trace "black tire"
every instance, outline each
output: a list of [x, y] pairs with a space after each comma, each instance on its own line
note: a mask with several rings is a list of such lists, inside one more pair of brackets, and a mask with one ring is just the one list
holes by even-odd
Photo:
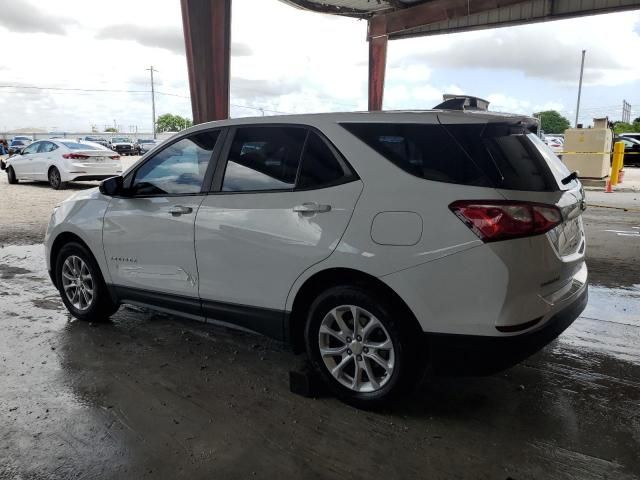
[[[361, 287], [348, 285], [332, 287], [319, 295], [311, 305], [305, 329], [305, 344], [307, 353], [314, 369], [333, 393], [343, 401], [359, 408], [376, 408], [388, 403], [399, 395], [418, 385], [423, 377], [425, 362], [419, 359], [426, 357], [418, 351], [419, 342], [410, 327], [414, 318], [407, 318], [406, 309], [399, 308], [392, 302], [374, 292], [370, 292]], [[320, 353], [320, 328], [326, 315], [335, 308], [344, 305], [353, 305], [373, 315], [382, 325], [393, 345], [394, 358], [392, 373], [380, 382], [381, 388], [368, 392], [356, 391], [344, 385], [333, 376]], [[372, 361], [368, 356], [374, 349], [355, 356], [360, 360], [368, 361], [371, 369]], [[344, 320], [351, 323], [347, 325], [350, 329], [354, 318], [345, 310]], [[367, 372], [358, 377], [362, 379], [369, 376]], [[364, 316], [365, 325], [371, 320]], [[347, 355], [351, 352], [352, 356], [356, 353], [349, 348]], [[343, 360], [334, 359], [336, 364]]]
[[11, 184], [18, 184], [19, 182], [18, 178], [16, 176], [14, 171], [12, 167], [8, 167], [6, 171], [7, 173], [8, 183]]
[[67, 185], [61, 180], [60, 171], [54, 166], [49, 169], [48, 174], [48, 181], [51, 188], [55, 190], [63, 189]]
[[[110, 295], [105, 283], [99, 267], [95, 259], [91, 253], [84, 245], [75, 242], [71, 242], [64, 245], [60, 250], [55, 261], [55, 282], [61, 296], [63, 302], [70, 313], [75, 317], [81, 320], [94, 322], [105, 321], [119, 309], [119, 304], [113, 301]], [[92, 289], [94, 293], [91, 302], [87, 308], [82, 310], [76, 307], [70, 300], [65, 292], [63, 280], [63, 267], [66, 260], [71, 257], [79, 257], [87, 267], [92, 279]]]

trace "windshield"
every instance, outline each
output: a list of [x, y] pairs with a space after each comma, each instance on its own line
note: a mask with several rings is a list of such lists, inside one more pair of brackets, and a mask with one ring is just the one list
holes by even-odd
[[98, 150], [98, 148], [91, 145], [74, 142], [61, 142], [63, 145], [72, 150]]
[[17, 140], [15, 140], [11, 142], [11, 146], [23, 146], [25, 143], [23, 141]]
[[114, 137], [116, 138], [112, 138], [112, 143], [131, 143], [130, 139], [125, 137]]

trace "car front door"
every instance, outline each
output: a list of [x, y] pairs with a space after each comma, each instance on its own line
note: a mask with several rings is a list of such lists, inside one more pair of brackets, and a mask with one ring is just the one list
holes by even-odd
[[213, 193], [207, 196], [200, 207], [196, 221], [196, 252], [200, 277], [200, 295], [204, 312], [208, 319], [228, 322], [275, 337], [282, 336], [282, 319], [288, 293], [296, 278], [308, 268], [328, 257], [336, 247], [346, 228], [362, 188], [362, 183], [335, 149], [318, 133], [310, 129], [292, 126], [249, 126], [230, 130], [223, 154], [226, 163], [219, 166], [213, 186]]
[[111, 200], [104, 219], [103, 236], [104, 250], [112, 282], [121, 300], [136, 300], [143, 303], [151, 303], [187, 313], [199, 314], [198, 285], [199, 278], [194, 249], [194, 223], [198, 209], [204, 197], [203, 185], [209, 185], [215, 164], [214, 148], [220, 135], [219, 129], [189, 135], [165, 147], [128, 174], [124, 181], [124, 194]]
[[33, 163], [37, 156], [37, 153], [41, 142], [34, 142], [23, 149], [22, 153], [12, 158], [11, 164], [18, 178], [33, 178]]

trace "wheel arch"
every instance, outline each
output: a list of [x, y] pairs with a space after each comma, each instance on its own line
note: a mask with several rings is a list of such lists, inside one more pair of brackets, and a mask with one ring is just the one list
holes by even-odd
[[288, 338], [295, 353], [302, 353], [304, 349], [304, 332], [309, 306], [320, 293], [330, 288], [341, 285], [348, 285], [360, 287], [379, 296], [386, 298], [398, 309], [403, 312], [405, 317], [409, 320], [406, 325], [409, 329], [417, 334], [422, 332], [419, 322], [407, 304], [392, 288], [376, 277], [358, 270], [347, 268], [331, 268], [317, 272], [304, 281], [295, 294], [287, 327]]
[[55, 271], [58, 255], [63, 246], [69, 243], [74, 242], [78, 243], [85, 247], [94, 258], [94, 259], [99, 266], [99, 263], [96, 258], [89, 245], [81, 237], [74, 233], [69, 231], [65, 231], [58, 234], [52, 244], [49, 257], [51, 267], [52, 279], [55, 286], [58, 287], [56, 282], [57, 276], [57, 272]]

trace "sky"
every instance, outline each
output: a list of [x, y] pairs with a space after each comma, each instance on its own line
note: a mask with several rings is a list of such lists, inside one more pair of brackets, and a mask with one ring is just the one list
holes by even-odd
[[[111, 0], [107, 3], [82, 0], [0, 0], [0, 42], [4, 54], [0, 62], [0, 130], [39, 128], [49, 131], [89, 131], [93, 124], [100, 131], [115, 124], [124, 132], [150, 132], [152, 125], [149, 66], [156, 68], [156, 114], [171, 113], [191, 117], [187, 71], [179, 0]], [[632, 103], [632, 118], [640, 115], [640, 12], [628, 12], [506, 28], [390, 41], [389, 45], [384, 109], [428, 109], [440, 103], [443, 93], [464, 93], [488, 99], [493, 110], [530, 114], [544, 109], [556, 109], [574, 122], [581, 49], [587, 50], [580, 122], [590, 124], [593, 117], [608, 115], [612, 120], [620, 120], [623, 98]], [[301, 11], [276, 0], [233, 0], [231, 87], [231, 117], [367, 109], [367, 49], [365, 21]]]

